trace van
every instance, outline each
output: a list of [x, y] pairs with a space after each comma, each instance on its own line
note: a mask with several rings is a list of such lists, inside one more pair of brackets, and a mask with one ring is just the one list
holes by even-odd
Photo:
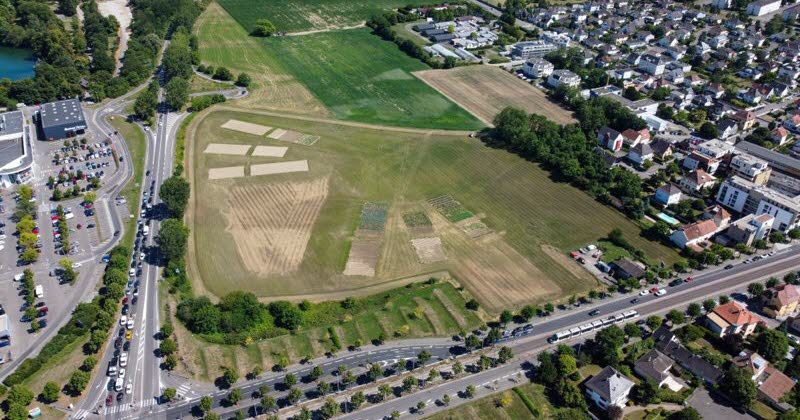
[[43, 298], [44, 295], [43, 290], [43, 286], [41, 285], [36, 285], [35, 288], [35, 296], [40, 299]]

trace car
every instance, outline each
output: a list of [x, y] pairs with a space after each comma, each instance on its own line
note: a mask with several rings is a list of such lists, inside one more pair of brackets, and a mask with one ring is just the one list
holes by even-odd
[[119, 392], [116, 397], [116, 399], [119, 403], [120, 402], [122, 401], [124, 397], [124, 393], [120, 392]]
[[652, 287], [649, 291], [650, 293], [654, 293], [658, 292], [659, 288], [660, 287], [654, 286], [656, 287]]
[[117, 337], [114, 343], [114, 347], [118, 349], [119, 348], [121, 347], [122, 343], [122, 339], [119, 337]]
[[145, 257], [145, 253], [144, 252], [140, 252], [139, 257], [140, 260], [144, 260]]
[[134, 326], [134, 320], [132, 319], [128, 319], [127, 324], [126, 326], [128, 330], [132, 330]]
[[631, 300], [630, 301], [631, 304], [635, 304], [639, 302], [640, 300], [639, 298], [635, 298]]
[[125, 368], [121, 368], [119, 369], [118, 378], [123, 379], [125, 378], [126, 370]]
[[685, 282], [681, 279], [679, 278], [672, 281], [668, 284], [670, 287], [674, 287], [684, 283]]
[[641, 290], [639, 293], [640, 296], [645, 296], [651, 293], [649, 292], [651, 291], [645, 290]]
[[734, 266], [733, 264], [729, 264], [725, 266], [724, 269], [727, 270], [733, 268]]
[[122, 308], [121, 312], [123, 315], [127, 315], [129, 310], [129, 309], [128, 305], [124, 305]]
[[44, 306], [45, 306], [45, 302], [37, 302], [35, 305], [36, 308], [40, 308]]
[[127, 316], [124, 315], [120, 317], [120, 321], [119, 322], [121, 326], [127, 325], [126, 324], [128, 320]]
[[130, 381], [126, 384], [125, 391], [126, 394], [131, 394], [132, 390], [132, 385]]
[[120, 367], [125, 367], [127, 366], [128, 358], [128, 354], [126, 353], [122, 353], [120, 356], [119, 363]]
[[111, 394], [109, 394], [106, 399], [105, 404], [106, 402], [106, 406], [111, 406], [113, 402], [113, 395]]
[[658, 297], [666, 295], [667, 293], [666, 289], [659, 289], [654, 295]]
[[689, 276], [684, 279], [685, 282], [691, 282], [695, 279], [691, 276]]
[[600, 314], [600, 310], [598, 309], [594, 309], [587, 314], [590, 316], [596, 316]]
[[72, 268], [75, 269], [76, 269], [82, 266], [83, 265], [79, 262], [76, 262], [72, 264]]
[[128, 330], [127, 332], [126, 330], [125, 336], [126, 340], [130, 341], [132, 338], [132, 330]]
[[123, 344], [122, 350], [125, 351], [129, 351], [130, 349], [130, 341], [125, 341]]

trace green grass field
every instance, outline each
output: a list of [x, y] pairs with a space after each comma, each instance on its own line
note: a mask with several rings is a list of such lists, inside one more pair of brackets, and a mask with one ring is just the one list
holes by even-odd
[[[286, 356], [294, 363], [305, 357], [321, 356], [325, 352], [334, 350], [327, 327], [333, 327], [344, 349], [359, 342], [365, 345], [383, 334], [387, 339], [440, 336], [446, 336], [476, 328], [481, 322], [474, 312], [465, 309], [465, 298], [449, 283], [441, 282], [433, 285], [419, 283], [358, 300], [362, 309], [350, 319], [342, 320], [320, 317], [320, 313], [306, 313], [307, 323], [317, 326], [300, 329], [297, 333], [277, 337], [242, 346], [213, 344], [190, 335], [180, 323], [176, 323], [182, 362], [186, 373], [198, 379], [212, 381], [219, 373], [219, 366], [239, 366], [242, 377], [253, 366], [260, 365], [267, 369], [275, 363], [280, 356]], [[337, 312], [325, 307], [332, 305], [339, 307], [338, 301], [315, 306], [312, 312]], [[452, 314], [443, 309], [445, 304], [458, 307], [457, 313]]]
[[[604, 237], [614, 226], [622, 229], [626, 237], [654, 261], [675, 262], [677, 252], [639, 237], [639, 228], [620, 213], [593, 200], [590, 196], [568, 185], [551, 182], [545, 170], [513, 154], [484, 146], [480, 141], [462, 136], [430, 135], [351, 127], [334, 124], [264, 116], [226, 110], [216, 111], [195, 120], [186, 140], [194, 149], [192, 182], [196, 197], [189, 224], [195, 239], [190, 253], [197, 288], [218, 296], [240, 289], [251, 291], [260, 296], [288, 296], [318, 294], [321, 299], [338, 299], [365, 288], [391, 288], [394, 279], [448, 269], [473, 295], [492, 305], [513, 307], [521, 303], [557, 299], [595, 286], [578, 265], [568, 260], [568, 265], [544, 251], [547, 244], [563, 253]], [[231, 192], [243, 188], [259, 188], [279, 182], [300, 183], [327, 177], [328, 183], [327, 197], [316, 219], [301, 264], [289, 274], [260, 275], [246, 268], [233, 235], [228, 229], [231, 209], [247, 204], [259, 215], [272, 210], [266, 205], [258, 205], [259, 195], [250, 195], [252, 203], [230, 204]], [[431, 207], [426, 210], [443, 242], [448, 261], [421, 265], [417, 260], [401, 215], [428, 206], [427, 199], [448, 194], [477, 215], [497, 234], [495, 240], [477, 241], [470, 239]], [[308, 159], [310, 172], [208, 182], [208, 168], [268, 162], [275, 159], [200, 154], [209, 142], [290, 146], [284, 160]], [[389, 213], [376, 278], [341, 275], [363, 204], [368, 200], [389, 203]], [[313, 147], [299, 146], [219, 128], [231, 118], [321, 136]], [[515, 283], [503, 286], [503, 279], [514, 279]], [[497, 299], [486, 293], [496, 288]], [[246, 233], [252, 242], [252, 229]]]
[[[527, 383], [516, 388], [528, 397], [538, 411], [539, 416], [534, 416], [532, 412], [528, 409], [520, 396], [512, 390], [503, 391], [451, 409], [425, 418], [429, 420], [462, 420], [505, 419], [522, 419], [551, 418], [555, 409], [547, 399], [544, 387], [538, 384]], [[497, 402], [505, 395], [512, 396], [511, 403], [506, 407], [499, 406]], [[456, 397], [451, 394], [451, 398]]]
[[[127, 122], [123, 116], [116, 115], [113, 120], [109, 121], [125, 140], [133, 163], [134, 174], [132, 178], [121, 191], [120, 195], [126, 198], [128, 207], [130, 214], [138, 214], [139, 195], [142, 188], [140, 183], [144, 173], [144, 164], [146, 149], [146, 142], [144, 134], [135, 124]], [[135, 219], [123, 219], [124, 231], [121, 243], [126, 244], [132, 243], [135, 232]]]
[[484, 126], [468, 113], [424, 83], [413, 76], [410, 72], [429, 69], [426, 65], [402, 53], [396, 46], [373, 35], [366, 29], [358, 29], [321, 33], [297, 37], [272, 38], [262, 41], [265, 49], [282, 63], [283, 67], [302, 83], [339, 119], [395, 126], [465, 130], [474, 130]]
[[220, 4], [249, 32], [254, 28], [256, 20], [267, 17], [276, 27], [280, 31], [292, 32], [358, 25], [379, 12], [394, 9], [408, 5], [419, 5], [431, 3], [425, 0], [219, 0]]

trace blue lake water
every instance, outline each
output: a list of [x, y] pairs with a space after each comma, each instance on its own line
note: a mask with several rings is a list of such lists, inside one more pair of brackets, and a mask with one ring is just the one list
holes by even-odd
[[5, 78], [16, 80], [30, 78], [34, 76], [34, 71], [35, 59], [30, 50], [0, 46], [0, 79]]

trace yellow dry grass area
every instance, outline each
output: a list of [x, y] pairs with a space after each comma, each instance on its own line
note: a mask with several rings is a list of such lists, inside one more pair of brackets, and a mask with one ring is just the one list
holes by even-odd
[[296, 113], [323, 116], [330, 115], [329, 111], [300, 83], [267, 53], [257, 38], [251, 37], [217, 2], [212, 2], [197, 20], [194, 31], [198, 35], [202, 64], [216, 66], [226, 66], [235, 74], [246, 72], [254, 79], [247, 97], [235, 102], [236, 106], [240, 106], [245, 109], [257, 108], [282, 110]]
[[250, 166], [250, 174], [253, 176], [281, 174], [299, 172], [308, 172], [309, 168], [307, 160], [302, 160], [298, 161], [290, 161], [273, 163], [259, 164], [254, 164]]
[[542, 249], [547, 255], [571, 274], [576, 277], [590, 282], [595, 280], [594, 278], [587, 270], [580, 266], [578, 262], [572, 259], [567, 255], [556, 248], [549, 245], [542, 245]]
[[233, 236], [239, 256], [248, 270], [258, 275], [287, 274], [297, 269], [302, 260], [314, 224], [328, 192], [328, 178], [320, 178], [315, 180], [306, 181], [267, 183], [259, 185], [236, 186], [230, 189], [226, 216], [228, 223], [226, 230]]
[[430, 70], [415, 72], [414, 75], [458, 104], [485, 123], [490, 125], [495, 115], [508, 106], [517, 107], [529, 113], [535, 113], [546, 117], [559, 124], [567, 124], [576, 122], [569, 111], [561, 107], [548, 99], [543, 91], [497, 67], [485, 65], [475, 65], [459, 67], [448, 70]]
[[258, 136], [262, 136], [271, 130], [272, 127], [255, 124], [250, 123], [232, 119], [221, 125], [221, 127], [229, 130], [238, 131]]

